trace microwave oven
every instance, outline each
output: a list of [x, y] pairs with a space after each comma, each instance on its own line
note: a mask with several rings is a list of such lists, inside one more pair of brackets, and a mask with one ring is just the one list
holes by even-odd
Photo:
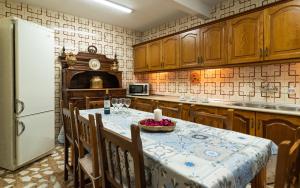
[[132, 83], [128, 85], [128, 94], [131, 95], [149, 95], [149, 83]]

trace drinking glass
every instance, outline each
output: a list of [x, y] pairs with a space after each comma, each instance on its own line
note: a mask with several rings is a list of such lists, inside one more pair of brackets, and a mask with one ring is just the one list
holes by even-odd
[[124, 109], [125, 102], [125, 98], [120, 98], [120, 104], [121, 102], [120, 106], [121, 104], [121, 110], [124, 111], [123, 109]]
[[121, 101], [122, 103], [121, 99], [116, 99], [116, 100], [117, 114], [119, 112], [122, 105]]
[[111, 101], [112, 105], [114, 109], [114, 111], [116, 111], [117, 99], [116, 98], [112, 98]]
[[126, 98], [125, 101], [125, 103], [124, 103], [127, 109], [127, 112], [129, 112], [129, 107], [131, 104], [131, 99], [130, 98]]

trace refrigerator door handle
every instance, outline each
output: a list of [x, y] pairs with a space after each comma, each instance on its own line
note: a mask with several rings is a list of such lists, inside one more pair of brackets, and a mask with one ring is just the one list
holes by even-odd
[[[25, 127], [26, 128], [24, 123], [22, 121], [18, 121], [17, 124], [18, 125], [17, 130], [17, 136], [23, 135], [21, 134], [25, 131]], [[22, 128], [20, 132], [19, 130], [19, 126], [20, 124]]]
[[[25, 105], [24, 102], [18, 99], [16, 99], [16, 113], [17, 115], [21, 114], [24, 110], [25, 109]], [[20, 110], [19, 107], [19, 106], [21, 106]]]

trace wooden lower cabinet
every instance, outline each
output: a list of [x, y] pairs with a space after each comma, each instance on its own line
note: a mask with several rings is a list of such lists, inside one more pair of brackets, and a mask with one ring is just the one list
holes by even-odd
[[143, 99], [137, 98], [133, 98], [132, 101], [132, 108], [143, 111], [149, 112], [153, 112], [153, 111], [155, 107], [155, 101], [153, 100]]
[[209, 106], [193, 105], [191, 105], [190, 108], [189, 117], [189, 121], [195, 122], [196, 123], [200, 123], [200, 124], [206, 121], [205, 120], [205, 119], [200, 117], [200, 116], [192, 118], [194, 117], [192, 115], [198, 112], [204, 112], [210, 114], [217, 114], [218, 108]]
[[271, 140], [278, 145], [279, 144], [283, 141], [285, 140], [289, 140], [293, 142], [297, 139], [299, 139], [300, 137], [300, 117], [276, 114], [276, 115], [269, 113], [256, 113], [256, 135], [262, 137], [266, 138]]
[[[232, 130], [238, 132], [246, 134], [255, 135], [255, 112], [240, 110], [234, 110], [233, 121], [233, 126]], [[228, 112], [228, 109], [226, 108], [221, 108], [219, 109], [218, 110], [218, 114], [226, 116]]]
[[159, 109], [161, 109], [164, 116], [173, 117], [173, 118], [177, 118], [181, 119], [182, 117], [182, 105], [181, 103], [171, 102], [161, 101], [157, 101], [158, 105], [157, 105]]

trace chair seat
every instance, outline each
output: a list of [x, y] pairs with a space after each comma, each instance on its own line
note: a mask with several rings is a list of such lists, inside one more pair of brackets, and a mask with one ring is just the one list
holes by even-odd
[[277, 155], [272, 155], [269, 160], [267, 164], [267, 183], [268, 185], [276, 183], [275, 182], [275, 177], [276, 169], [277, 159]]
[[[79, 163], [84, 171], [88, 174], [87, 175], [94, 179], [99, 178], [99, 177], [94, 177], [93, 170], [92, 162], [92, 158], [90, 154], [86, 154], [84, 157], [79, 159]], [[100, 173], [100, 177], [101, 177], [101, 171]]]

